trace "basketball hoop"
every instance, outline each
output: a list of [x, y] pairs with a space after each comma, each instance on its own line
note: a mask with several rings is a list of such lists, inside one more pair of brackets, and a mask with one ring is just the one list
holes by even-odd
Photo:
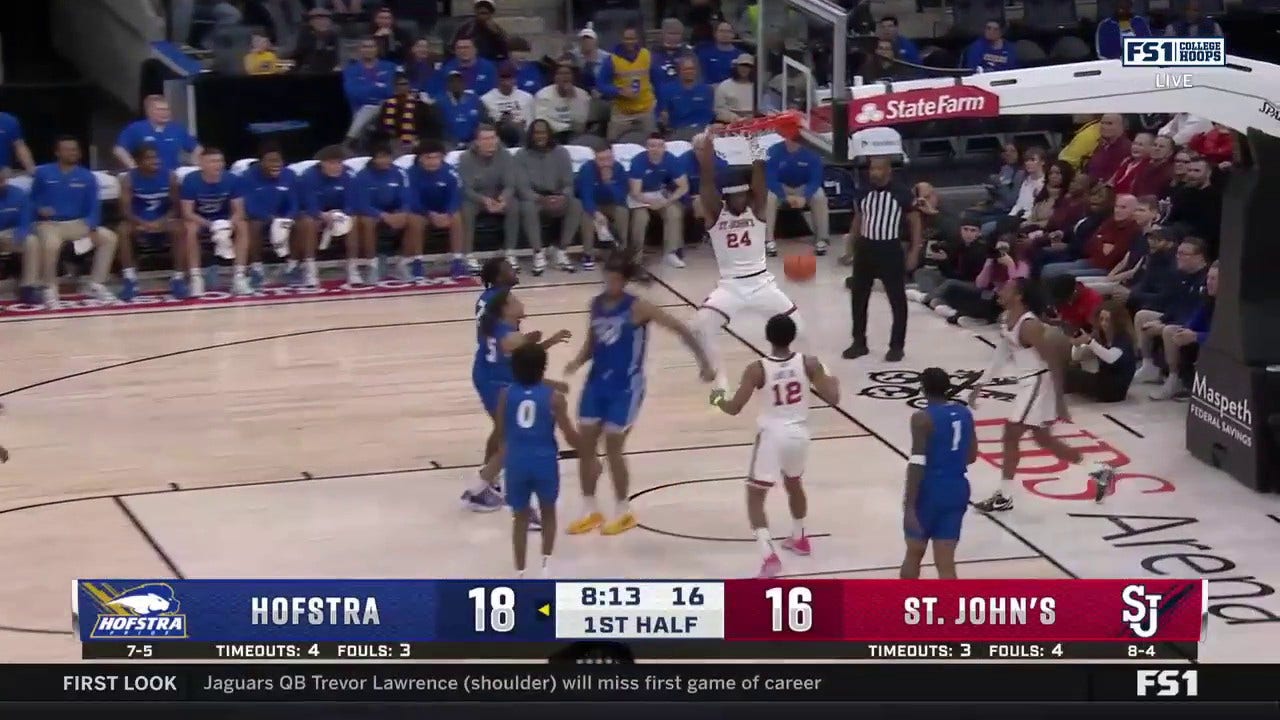
[[742, 138], [747, 142], [753, 159], [758, 160], [763, 159], [764, 154], [759, 145], [759, 138], [764, 135], [775, 133], [787, 140], [794, 140], [798, 137], [804, 121], [803, 114], [795, 109], [757, 117], [748, 118], [730, 123], [714, 133], [714, 137]]

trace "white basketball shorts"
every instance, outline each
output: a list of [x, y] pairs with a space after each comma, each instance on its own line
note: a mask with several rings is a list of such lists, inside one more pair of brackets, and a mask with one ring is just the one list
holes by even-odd
[[767, 318], [779, 314], [787, 313], [795, 307], [790, 298], [780, 289], [771, 273], [766, 272], [758, 276], [740, 279], [721, 279], [716, 287], [704, 301], [703, 306], [711, 309], [723, 315], [727, 323], [742, 311], [750, 311]]
[[802, 477], [805, 470], [810, 441], [809, 433], [801, 430], [781, 428], [777, 429], [763, 429], [758, 432], [752, 455], [746, 482], [757, 487], [770, 488], [785, 479]]
[[1031, 427], [1046, 426], [1054, 422], [1058, 418], [1056, 397], [1049, 372], [1045, 371], [1019, 381], [1019, 386], [1008, 417], [1009, 422], [1017, 423]]

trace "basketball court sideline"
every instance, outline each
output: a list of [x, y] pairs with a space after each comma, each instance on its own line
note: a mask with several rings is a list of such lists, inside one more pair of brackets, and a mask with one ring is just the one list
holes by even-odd
[[[69, 579], [81, 577], [509, 577], [507, 515], [471, 515], [456, 500], [489, 428], [470, 386], [475, 291], [176, 312], [61, 318], [6, 324], [0, 363], [8, 388], [0, 434], [14, 459], [0, 470], [0, 561], [17, 580], [0, 592], [0, 661], [68, 660], [79, 656], [64, 602]], [[1190, 577], [1190, 562], [1213, 582], [1216, 613], [1202, 656], [1210, 660], [1273, 660], [1278, 569], [1257, 540], [1275, 531], [1280, 502], [1253, 494], [1184, 454], [1177, 429], [1186, 407], [1133, 401], [1116, 408], [1076, 406], [1075, 423], [1061, 430], [1094, 459], [1112, 459], [1124, 466], [1113, 497], [1095, 506], [1082, 479], [1033, 453], [1023, 462], [1017, 510], [991, 519], [971, 513], [960, 548], [962, 577], [1121, 577], [1162, 574]], [[922, 309], [913, 309], [905, 364], [885, 365], [875, 355], [852, 363], [837, 358], [848, 339], [847, 297], [835, 262], [822, 261], [814, 283], [783, 283], [804, 314], [811, 347], [842, 380], [844, 396], [839, 408], [815, 406], [810, 422], [815, 436], [806, 483], [814, 498], [809, 526], [818, 537], [812, 558], [784, 558], [786, 574], [801, 577], [895, 577], [901, 556], [900, 514], [903, 455], [918, 370], [942, 365], [960, 380], [986, 366], [990, 350], [979, 335], [948, 326]], [[633, 504], [644, 527], [618, 537], [563, 537], [553, 565], [557, 577], [745, 577], [759, 562], [744, 520], [742, 480], [754, 433], [754, 411], [733, 419], [710, 410], [692, 358], [673, 335], [654, 333], [645, 408], [630, 441]], [[553, 273], [520, 286], [532, 329], [582, 331], [595, 278]], [[700, 249], [687, 270], [663, 270], [645, 295], [684, 319], [716, 280], [710, 251]], [[997, 387], [978, 410], [982, 457], [972, 473], [976, 496], [995, 482], [994, 455], [1003, 402]], [[762, 344], [762, 319], [744, 317], [732, 328], [743, 340], [721, 337], [727, 369], [735, 376]], [[883, 354], [888, 305], [877, 295], [872, 308], [871, 346]], [[562, 513], [577, 513], [576, 461], [565, 461]], [[581, 337], [552, 350], [551, 375], [557, 377]], [[778, 492], [769, 501], [776, 532], [786, 529], [785, 501]]]

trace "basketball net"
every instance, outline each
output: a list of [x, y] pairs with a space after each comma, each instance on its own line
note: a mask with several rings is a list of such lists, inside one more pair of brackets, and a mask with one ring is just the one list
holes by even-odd
[[727, 125], [712, 137], [724, 137], [743, 138], [747, 144], [752, 161], [765, 160], [765, 151], [761, 148], [760, 138], [765, 134], [776, 133], [787, 139], [794, 139], [798, 136], [802, 121], [802, 115], [797, 111], [786, 111], [758, 117], [747, 118]]

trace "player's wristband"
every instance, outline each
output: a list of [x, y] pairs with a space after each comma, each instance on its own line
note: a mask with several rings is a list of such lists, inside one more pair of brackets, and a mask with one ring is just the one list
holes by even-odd
[[926, 466], [926, 456], [922, 455], [913, 455], [909, 457], [909, 465]]

